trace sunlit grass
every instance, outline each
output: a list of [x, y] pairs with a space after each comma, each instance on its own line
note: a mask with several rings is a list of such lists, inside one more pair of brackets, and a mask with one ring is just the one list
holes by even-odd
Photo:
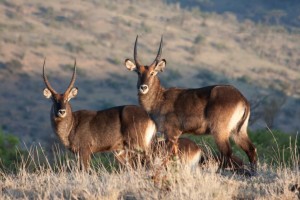
[[[298, 190], [291, 191], [293, 186], [300, 183], [299, 160], [298, 146], [291, 145], [289, 150], [291, 158], [293, 161], [292, 165], [274, 165], [260, 160], [258, 167], [257, 176], [249, 178], [226, 171], [220, 174], [216, 172], [218, 164], [214, 162], [210, 162], [204, 166], [192, 170], [180, 164], [171, 163], [167, 169], [162, 168], [154, 181], [153, 177], [159, 167], [160, 162], [153, 161], [151, 167], [146, 167], [142, 165], [138, 165], [136, 170], [128, 167], [118, 167], [112, 156], [108, 154], [105, 158], [95, 157], [93, 163], [93, 167], [89, 173], [83, 172], [79, 169], [79, 165], [77, 157], [61, 151], [55, 147], [55, 158], [50, 161], [44, 153], [41, 147], [28, 148], [28, 155], [22, 158], [15, 173], [6, 171], [0, 173], [1, 179], [1, 199], [114, 199], [296, 199], [299, 194]], [[279, 159], [278, 154], [274, 154], [274, 160]], [[207, 149], [212, 152], [209, 147], [207, 145]]]

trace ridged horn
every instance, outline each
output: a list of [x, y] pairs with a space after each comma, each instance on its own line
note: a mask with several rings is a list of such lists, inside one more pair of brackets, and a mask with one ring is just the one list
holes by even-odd
[[48, 80], [45, 74], [45, 66], [46, 58], [44, 59], [43, 68], [43, 76], [44, 82], [46, 86], [50, 91], [51, 93], [56, 94], [58, 93], [53, 89]]
[[138, 59], [137, 52], [137, 47], [138, 39], [138, 35], [137, 35], [134, 47], [134, 60], [137, 67], [140, 67], [141, 65]]
[[67, 88], [65, 93], [70, 92], [70, 91], [73, 87], [75, 82], [76, 76], [76, 60], [75, 58], [73, 73], [70, 83], [68, 87], [69, 88]]
[[151, 65], [149, 66], [157, 65], [161, 57], [162, 51], [163, 36], [162, 35], [161, 39], [158, 51], [157, 55], [155, 59]]

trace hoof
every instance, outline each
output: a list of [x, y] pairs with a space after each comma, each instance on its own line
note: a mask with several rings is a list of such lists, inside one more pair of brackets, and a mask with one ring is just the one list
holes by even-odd
[[236, 170], [237, 174], [242, 175], [246, 177], [252, 177], [257, 176], [257, 172], [251, 170], [245, 169], [238, 169]]

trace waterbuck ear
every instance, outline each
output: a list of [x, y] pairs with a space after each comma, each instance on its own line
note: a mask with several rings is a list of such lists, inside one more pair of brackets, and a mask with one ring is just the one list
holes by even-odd
[[128, 70], [132, 71], [136, 70], [136, 66], [130, 59], [126, 59], [125, 61], [125, 65]]
[[75, 88], [72, 88], [68, 96], [68, 101], [71, 101], [69, 100], [77, 96], [78, 92], [78, 88], [77, 87], [73, 87]]
[[43, 95], [47, 98], [49, 99], [52, 95], [52, 94], [48, 88], [45, 88], [43, 91]]
[[167, 60], [163, 59], [162, 60], [158, 62], [159, 63], [155, 66], [154, 70], [157, 72], [163, 72], [166, 65], [166, 61]]

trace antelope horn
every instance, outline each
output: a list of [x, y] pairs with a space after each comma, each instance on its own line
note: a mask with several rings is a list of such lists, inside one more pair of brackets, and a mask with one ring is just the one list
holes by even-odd
[[44, 59], [43, 68], [43, 78], [46, 86], [50, 91], [51, 93], [56, 94], [58, 93], [53, 89], [48, 80], [45, 74], [45, 66], [46, 58]]
[[73, 73], [70, 83], [67, 89], [66, 88], [66, 92], [70, 92], [70, 91], [73, 87], [75, 82], [76, 76], [76, 60], [75, 58]]
[[142, 66], [141, 65], [139, 62], [137, 54], [137, 49], [138, 35], [137, 35], [134, 47], [134, 59], [135, 63], [137, 66], [138, 67]]
[[157, 65], [161, 57], [162, 51], [163, 36], [162, 35], [161, 39], [158, 51], [157, 55], [155, 59], [151, 65], [149, 66], [156, 65]]

